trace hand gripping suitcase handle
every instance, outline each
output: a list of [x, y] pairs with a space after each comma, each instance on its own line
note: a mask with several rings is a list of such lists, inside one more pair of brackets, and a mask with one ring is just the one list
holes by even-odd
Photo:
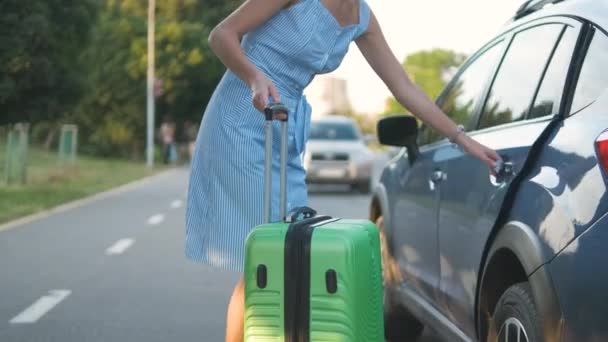
[[287, 159], [288, 131], [287, 127], [288, 119], [288, 108], [284, 105], [280, 103], [271, 104], [265, 108], [265, 128], [266, 132], [265, 151], [265, 177], [264, 200], [264, 223], [269, 223], [272, 217], [271, 213], [272, 175], [272, 155], [273, 135], [272, 122], [277, 114], [284, 114], [279, 120], [281, 124], [280, 168], [280, 210], [279, 214], [280, 219], [284, 218], [286, 213], [286, 181], [287, 173], [286, 169]]

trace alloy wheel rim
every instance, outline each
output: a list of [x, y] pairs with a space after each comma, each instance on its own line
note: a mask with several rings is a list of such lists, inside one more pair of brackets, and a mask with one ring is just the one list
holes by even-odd
[[527, 342], [529, 341], [527, 333], [521, 321], [516, 318], [512, 317], [506, 320], [502, 325], [498, 334], [499, 338], [499, 342]]

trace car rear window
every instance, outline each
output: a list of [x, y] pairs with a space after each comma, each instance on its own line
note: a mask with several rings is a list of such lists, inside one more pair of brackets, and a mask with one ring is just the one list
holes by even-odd
[[564, 26], [560, 24], [548, 24], [527, 29], [516, 34], [504, 60], [501, 65], [492, 87], [481, 117], [479, 128], [485, 128], [524, 119], [527, 115], [539, 82]]
[[571, 28], [567, 28], [564, 33], [559, 43], [553, 56], [535, 100], [533, 108], [531, 109], [529, 119], [555, 114], [559, 112], [562, 97], [571, 60], [578, 36], [577, 31]]
[[584, 61], [578, 81], [571, 109], [571, 113], [576, 113], [593, 103], [608, 87], [608, 37], [599, 31], [596, 31]]
[[358, 140], [359, 138], [357, 132], [355, 128], [352, 124], [344, 123], [312, 123], [311, 126], [309, 139], [314, 140]]

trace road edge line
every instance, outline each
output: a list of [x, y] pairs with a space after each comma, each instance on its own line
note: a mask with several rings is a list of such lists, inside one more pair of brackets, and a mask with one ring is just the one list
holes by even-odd
[[154, 179], [177, 171], [179, 169], [169, 169], [128, 183], [82, 198], [78, 199], [32, 214], [1, 224], [0, 225], [0, 232], [4, 232], [25, 224], [31, 223], [56, 214], [68, 211], [105, 198], [131, 190], [135, 189], [150, 182]]

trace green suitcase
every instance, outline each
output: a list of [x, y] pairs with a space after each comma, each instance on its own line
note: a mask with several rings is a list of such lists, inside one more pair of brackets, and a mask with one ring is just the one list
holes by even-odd
[[[383, 296], [379, 235], [376, 226], [368, 220], [350, 220], [319, 216], [310, 208], [298, 208], [285, 216], [285, 186], [286, 122], [281, 127], [281, 205], [280, 216], [285, 218], [283, 222], [263, 224], [254, 228], [246, 240], [245, 269], [245, 342], [309, 342], [377, 342], [384, 341]], [[267, 139], [266, 148], [265, 221], [270, 219], [270, 173], [268, 161], [271, 157], [272, 125], [272, 111], [286, 111], [285, 107], [274, 107], [266, 113], [266, 125]]]

